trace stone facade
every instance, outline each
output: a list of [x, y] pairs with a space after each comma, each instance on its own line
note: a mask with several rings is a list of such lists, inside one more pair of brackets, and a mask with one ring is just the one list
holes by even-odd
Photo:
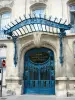
[[[62, 66], [61, 65], [59, 61], [59, 57], [60, 53], [59, 51], [60, 47], [59, 42], [59, 37], [56, 35], [44, 32], [37, 32], [26, 35], [19, 38], [18, 38], [17, 42], [17, 46], [18, 62], [16, 67], [15, 68], [13, 57], [14, 59], [14, 45], [12, 39], [0, 40], [0, 44], [4, 44], [3, 43], [7, 45], [7, 49], [6, 53], [7, 55], [6, 66], [7, 64], [6, 71], [6, 85], [7, 89], [13, 91], [18, 95], [22, 94], [23, 92], [23, 79], [24, 61], [24, 56], [25, 52], [34, 47], [36, 47], [38, 48], [43, 46], [51, 49], [54, 51], [55, 61], [55, 78], [56, 82], [55, 87], [55, 95], [60, 96], [58, 95], [62, 95], [66, 96], [68, 91], [69, 94], [75, 95], [75, 59], [73, 55], [73, 43], [75, 40], [75, 34], [71, 33], [71, 31], [67, 31], [66, 34], [67, 34], [63, 39], [63, 48], [64, 58], [64, 62]], [[1, 13], [3, 9], [6, 8], [11, 8], [11, 12], [12, 16], [11, 19], [13, 22], [16, 18], [17, 19], [24, 14], [26, 14], [27, 17], [30, 12], [31, 14], [31, 6], [35, 4], [36, 3], [45, 3], [46, 5], [45, 14], [46, 14], [48, 18], [50, 14], [51, 15], [54, 17], [60, 18], [67, 19], [67, 23], [71, 22], [70, 21], [69, 6], [67, 4], [68, 0], [12, 0], [0, 0], [0, 9]]]

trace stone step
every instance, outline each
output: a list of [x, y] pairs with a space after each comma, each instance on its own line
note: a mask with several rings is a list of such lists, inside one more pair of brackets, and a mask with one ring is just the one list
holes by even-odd
[[75, 100], [75, 97], [57, 97], [54, 95], [21, 95], [19, 96], [11, 96], [5, 97], [1, 97], [0, 100]]

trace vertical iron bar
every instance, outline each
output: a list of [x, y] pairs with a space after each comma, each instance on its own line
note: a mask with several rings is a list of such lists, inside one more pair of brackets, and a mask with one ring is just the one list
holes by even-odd
[[[30, 27], [31, 31], [33, 32], [31, 25], [34, 27], [35, 31], [36, 31], [34, 24], [31, 24]], [[29, 13], [29, 15], [31, 19], [31, 15]]]
[[[51, 21], [51, 15], [49, 18], [49, 21]], [[49, 31], [50, 33], [50, 28], [51, 28], [49, 25]]]
[[59, 37], [60, 45], [60, 64], [63, 64], [63, 42], [62, 44], [63, 41], [62, 40], [63, 38], [66, 34], [64, 29], [60, 29]]
[[1, 98], [2, 96], [2, 89], [3, 77], [3, 66], [1, 64], [2, 70], [1, 81]]
[[17, 34], [19, 36], [18, 32], [16, 31], [15, 31]]
[[39, 80], [38, 78], [39, 82], [39, 89], [40, 87], [40, 67], [41, 69], [40, 64], [38, 68], [39, 76]]
[[22, 29], [24, 32], [25, 33], [26, 33], [24, 29], [23, 30], [23, 26]]
[[36, 32], [36, 29], [33, 23], [33, 26]]
[[[44, 19], [46, 19], [46, 15], [44, 15]], [[46, 23], [45, 26], [45, 30], [47, 31], [46, 27]]]
[[[41, 25], [40, 23], [41, 27], [42, 31], [43, 31], [42, 22]], [[39, 16], [40, 16], [40, 21], [42, 18], [41, 17], [41, 13]]]
[[67, 20], [65, 20], [64, 24], [66, 24]]
[[[21, 22], [23, 21], [20, 16], [19, 18]], [[23, 26], [22, 29], [24, 32], [25, 33], [26, 33], [24, 29], [23, 30]]]
[[42, 32], [43, 30], [42, 24], [41, 23]]
[[26, 21], [26, 15], [23, 15], [25, 19]]
[[29, 34], [29, 31], [27, 27], [28, 26], [25, 26], [28, 32]]
[[[18, 29], [21, 34], [22, 34], [21, 30], [19, 29]], [[15, 20], [17, 24], [19, 24], [17, 20]]]
[[15, 49], [14, 54], [14, 64], [16, 68], [17, 62], [17, 58], [18, 60], [17, 53], [17, 47], [16, 43], [17, 37], [15, 36], [13, 37], [11, 38], [13, 38], [14, 46], [14, 51]]
[[[29, 31], [26, 25], [25, 26], [25, 27], [27, 30], [29, 34]], [[24, 15], [25, 21], [26, 19], [26, 15]]]
[[21, 34], [23, 35], [20, 29], [18, 29]]
[[52, 33], [54, 33], [54, 27], [52, 27]]
[[62, 19], [61, 17], [59, 23], [60, 24], [62, 20]]
[[32, 27], [31, 29], [31, 25], [29, 25], [30, 27], [30, 29], [33, 33]]
[[57, 19], [57, 16], [54, 21], [54, 23]]
[[11, 28], [11, 27], [8, 23], [9, 28]]
[[39, 32], [39, 27], [37, 23], [38, 30]]
[[[18, 32], [15, 30], [15, 31], [19, 37], [19, 35]], [[15, 25], [12, 21], [11, 24], [15, 26]]]
[[62, 37], [61, 32], [59, 37], [60, 45], [60, 62], [62, 65], [63, 61], [63, 51], [62, 53], [63, 46], [62, 41]]
[[[27, 87], [31, 86], [30, 79], [30, 75], [29, 77], [30, 71], [30, 64], [28, 63], [29, 62], [29, 58], [28, 58], [28, 62], [27, 63], [28, 67], [28, 84], [29, 86]], [[29, 83], [30, 83], [30, 84], [29, 85]]]
[[45, 29], [47, 33], [47, 29], [45, 24]]

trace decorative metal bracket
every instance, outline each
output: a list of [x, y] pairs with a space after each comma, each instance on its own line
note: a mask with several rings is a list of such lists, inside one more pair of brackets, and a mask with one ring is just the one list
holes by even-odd
[[63, 64], [63, 40], [62, 40], [65, 35], [66, 37], [66, 33], [64, 29], [60, 29], [59, 37], [60, 47], [60, 58], [59, 56], [60, 60], [60, 64]]
[[14, 64], [16, 68], [18, 58], [17, 53], [17, 47], [16, 43], [17, 37], [15, 36], [16, 37], [12, 37], [14, 44]]

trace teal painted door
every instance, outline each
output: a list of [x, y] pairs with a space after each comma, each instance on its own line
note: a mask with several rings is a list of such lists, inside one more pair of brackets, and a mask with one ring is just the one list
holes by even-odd
[[54, 54], [52, 50], [45, 48], [34, 48], [30, 50], [25, 53], [24, 60], [24, 73], [23, 77], [24, 81], [24, 89], [23, 93], [26, 94], [48, 94], [52, 95], [55, 94], [55, 70], [54, 66], [55, 68], [54, 63]]

